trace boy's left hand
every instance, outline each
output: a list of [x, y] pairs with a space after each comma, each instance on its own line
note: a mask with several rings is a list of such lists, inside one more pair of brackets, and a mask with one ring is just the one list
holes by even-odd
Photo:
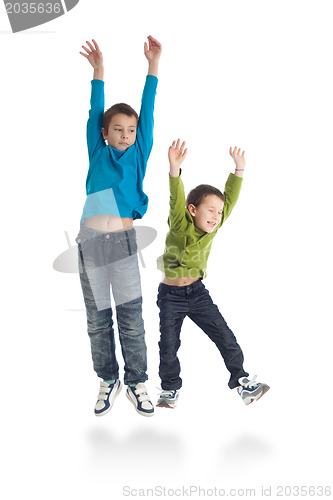
[[231, 156], [234, 160], [236, 165], [235, 174], [235, 175], [239, 177], [243, 177], [243, 173], [245, 168], [246, 163], [244, 155], [245, 151], [243, 150], [242, 154], [240, 154], [241, 150], [241, 148], [239, 148], [235, 147], [232, 151], [232, 147], [230, 147], [229, 152]]

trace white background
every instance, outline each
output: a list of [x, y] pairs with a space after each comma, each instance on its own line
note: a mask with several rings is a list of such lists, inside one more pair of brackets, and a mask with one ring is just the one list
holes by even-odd
[[[258, 498], [271, 485], [273, 498], [279, 486], [327, 486], [331, 479], [332, 320], [331, 210], [332, 168], [332, 30], [330, 1], [209, 0], [160, 2], [133, 0], [123, 2], [82, 0], [72, 11], [56, 20], [25, 32], [12, 34], [3, 7], [1, 13], [1, 265], [2, 302], [1, 325], [1, 450], [7, 464], [2, 482], [6, 499], [122, 498], [127, 490], [138, 496], [141, 488], [165, 487], [170, 497], [180, 493], [175, 488], [194, 486], [206, 488], [206, 497], [215, 489], [254, 488]], [[89, 106], [92, 69], [79, 53], [81, 44], [95, 37], [105, 55], [106, 107], [123, 100], [139, 110], [147, 66], [142, 45], [150, 33], [163, 43], [155, 117], [155, 141], [143, 187], [151, 200], [146, 216], [135, 224], [154, 227], [159, 233], [153, 244], [142, 252], [146, 267], [141, 269], [149, 368], [148, 392], [155, 403], [158, 392], [158, 310], [155, 302], [159, 276], [154, 263], [163, 250], [168, 210], [167, 149], [175, 137], [186, 139], [190, 151], [182, 172], [186, 191], [202, 182], [222, 187], [233, 166], [228, 147], [238, 145], [246, 150], [247, 168], [238, 205], [213, 244], [206, 285], [245, 352], [245, 368], [272, 387], [266, 396], [247, 408], [227, 385], [229, 375], [215, 346], [190, 320], [183, 325], [181, 355], [183, 387], [176, 410], [157, 409], [151, 420], [137, 415], [122, 391], [111, 413], [98, 420], [92, 415], [99, 384], [93, 371], [82, 295], [77, 274], [56, 273], [52, 266], [54, 259], [68, 248], [64, 232], [68, 233], [73, 246], [85, 197], [85, 180], [88, 164], [84, 132]]]

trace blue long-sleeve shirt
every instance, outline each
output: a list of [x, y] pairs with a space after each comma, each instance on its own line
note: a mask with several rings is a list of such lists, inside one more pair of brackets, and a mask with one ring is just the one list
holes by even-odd
[[106, 144], [101, 131], [104, 111], [104, 82], [100, 80], [92, 80], [91, 107], [87, 124], [87, 142], [89, 159], [90, 163], [86, 183], [86, 191], [87, 197], [81, 219], [81, 223], [88, 217], [105, 214], [136, 219], [142, 218], [148, 207], [148, 197], [143, 191], [143, 180], [145, 175], [147, 163], [153, 144], [153, 134], [154, 120], [153, 115], [156, 90], [158, 80], [155, 76], [147, 75], [146, 81], [143, 93], [136, 139], [135, 143], [125, 151], [118, 150]]

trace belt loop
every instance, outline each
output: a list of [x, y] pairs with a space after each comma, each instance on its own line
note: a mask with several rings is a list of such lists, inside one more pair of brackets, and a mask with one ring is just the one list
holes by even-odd
[[132, 254], [130, 244], [128, 233], [127, 229], [125, 232], [126, 234], [127, 243], [128, 247], [129, 255], [131, 256]]

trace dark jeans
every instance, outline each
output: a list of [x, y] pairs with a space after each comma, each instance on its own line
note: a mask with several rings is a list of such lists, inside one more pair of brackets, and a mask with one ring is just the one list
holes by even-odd
[[119, 379], [119, 367], [116, 357], [110, 291], [111, 286], [115, 302], [119, 336], [124, 362], [124, 381], [126, 385], [147, 381], [147, 360], [144, 325], [142, 315], [142, 302], [140, 278], [137, 255], [137, 249], [135, 229], [125, 231], [104, 233], [90, 229], [82, 225], [77, 239], [79, 255], [79, 263], [80, 279], [86, 308], [88, 329], [91, 345], [91, 350], [94, 368], [98, 376], [105, 380]]
[[170, 286], [162, 283], [159, 285], [157, 303], [160, 309], [160, 339], [159, 343], [160, 357], [159, 373], [161, 380], [162, 390], [181, 389], [182, 383], [180, 376], [180, 364], [177, 353], [181, 343], [180, 338], [180, 332], [185, 317], [187, 316], [203, 330], [216, 345], [219, 350], [230, 373], [229, 387], [232, 389], [239, 386], [238, 379], [249, 374], [243, 370], [244, 357], [241, 349], [233, 333], [228, 327], [217, 306], [213, 303], [209, 293], [200, 279], [186, 287]]

